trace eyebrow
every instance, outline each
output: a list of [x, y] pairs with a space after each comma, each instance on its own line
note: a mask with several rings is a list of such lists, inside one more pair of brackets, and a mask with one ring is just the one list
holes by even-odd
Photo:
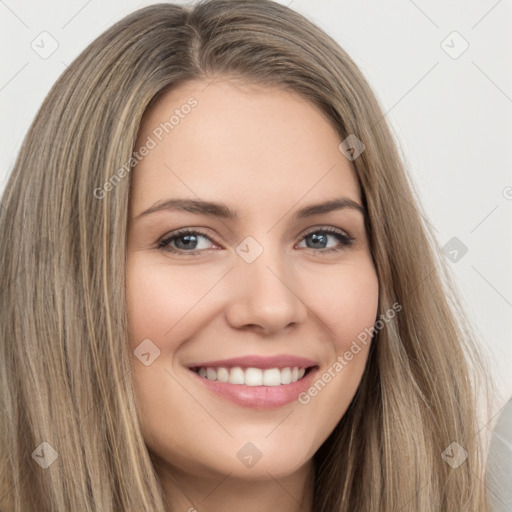
[[[159, 201], [152, 206], [135, 217], [136, 220], [155, 212], [165, 210], [178, 210], [230, 220], [234, 220], [238, 217], [237, 213], [229, 208], [226, 204], [194, 199], [187, 199], [172, 198]], [[365, 217], [366, 211], [364, 207], [351, 199], [344, 197], [340, 197], [320, 203], [309, 205], [299, 210], [294, 214], [293, 219], [297, 220], [342, 209], [352, 209], [358, 211]]]

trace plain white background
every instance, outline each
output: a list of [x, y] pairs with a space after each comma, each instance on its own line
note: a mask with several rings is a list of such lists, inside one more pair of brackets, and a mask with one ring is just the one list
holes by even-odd
[[[338, 41], [360, 67], [372, 86], [400, 145], [413, 180], [420, 194], [429, 221], [442, 247], [455, 236], [468, 250], [463, 256], [459, 248], [456, 262], [449, 261], [473, 325], [495, 369], [496, 377], [504, 400], [512, 395], [512, 344], [511, 340], [512, 314], [512, 176], [511, 170], [512, 156], [512, 48], [510, 37], [512, 23], [512, 3], [507, 0], [457, 1], [393, 0], [387, 2], [280, 0], [305, 15]], [[42, 2], [34, 0], [0, 0], [0, 99], [2, 111], [0, 130], [1, 155], [0, 193], [4, 187], [29, 124], [50, 88], [65, 68], [92, 40], [116, 21], [140, 7], [154, 3], [149, 1], [49, 0]], [[454, 248], [448, 245], [447, 258]]]

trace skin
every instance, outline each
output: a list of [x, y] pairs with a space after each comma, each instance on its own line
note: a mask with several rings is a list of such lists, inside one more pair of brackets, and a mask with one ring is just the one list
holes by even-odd
[[[212, 83], [189, 82], [161, 96], [145, 114], [137, 142], [139, 149], [156, 128], [192, 96], [199, 102], [138, 164], [132, 175], [127, 244], [127, 301], [131, 351], [148, 338], [161, 352], [148, 367], [133, 356], [133, 375], [142, 431], [168, 499], [177, 510], [218, 511], [312, 511], [313, 456], [345, 413], [362, 378], [370, 344], [366, 345], [306, 406], [298, 402], [267, 410], [240, 406], [213, 393], [186, 368], [190, 363], [248, 355], [292, 354], [317, 360], [321, 376], [365, 329], [375, 325], [378, 303], [378, 281], [368, 245], [363, 213], [353, 208], [340, 209], [295, 221], [292, 214], [305, 206], [344, 196], [361, 205], [361, 191], [350, 163], [338, 149], [341, 140], [325, 114], [296, 93], [267, 87], [249, 86], [219, 76]], [[238, 213], [236, 221], [172, 209], [138, 216], [157, 202], [173, 197], [223, 202]], [[204, 233], [185, 245], [183, 236], [168, 245], [182, 252], [177, 255], [158, 247], [159, 240], [181, 228], [196, 229]], [[250, 264], [235, 251], [248, 235], [254, 238], [264, 251]], [[255, 465], [247, 468], [236, 454], [249, 441], [263, 454]], [[349, 247], [321, 229], [331, 227], [354, 238]], [[321, 237], [315, 244], [310, 231]]]

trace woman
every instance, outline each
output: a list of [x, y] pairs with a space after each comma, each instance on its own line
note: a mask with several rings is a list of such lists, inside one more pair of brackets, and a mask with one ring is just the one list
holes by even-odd
[[476, 347], [461, 321], [442, 261], [438, 259], [382, 112], [367, 82], [349, 56], [326, 34], [291, 9], [272, 2], [214, 0], [189, 8], [160, 3], [132, 13], [97, 38], [67, 69], [47, 97], [27, 135], [4, 195], [1, 223], [2, 303], [2, 451], [1, 510], [181, 510], [380, 511], [485, 511], [484, 454], [476, 413], [478, 379], [485, 374]]

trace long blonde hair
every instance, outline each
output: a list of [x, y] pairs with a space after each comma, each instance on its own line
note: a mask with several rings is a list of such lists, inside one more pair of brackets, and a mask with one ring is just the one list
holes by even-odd
[[[483, 450], [477, 434], [476, 402], [478, 378], [485, 371], [476, 344], [463, 321], [449, 276], [408, 179], [395, 142], [377, 100], [357, 66], [332, 38], [295, 11], [267, 0], [211, 0], [189, 7], [161, 3], [143, 8], [122, 19], [90, 44], [64, 72], [44, 101], [27, 134], [4, 193], [0, 218], [1, 314], [0, 363], [1, 374], [0, 509], [12, 511], [70, 510], [83, 512], [125, 510], [165, 511], [165, 500], [140, 430], [132, 380], [125, 301], [125, 242], [130, 183], [130, 170], [101, 199], [94, 193], [131, 159], [142, 115], [158, 94], [189, 81], [220, 76], [297, 91], [329, 116], [341, 140], [354, 133], [366, 148], [353, 162], [368, 213], [367, 230], [380, 285], [379, 313], [386, 311], [398, 301], [402, 311], [375, 335], [362, 382], [346, 414], [315, 455], [315, 485], [314, 506], [315, 512], [486, 511]], [[456, 469], [442, 455], [451, 444], [467, 452], [467, 459]], [[58, 456], [46, 469], [36, 463], [38, 456], [48, 462]]]

